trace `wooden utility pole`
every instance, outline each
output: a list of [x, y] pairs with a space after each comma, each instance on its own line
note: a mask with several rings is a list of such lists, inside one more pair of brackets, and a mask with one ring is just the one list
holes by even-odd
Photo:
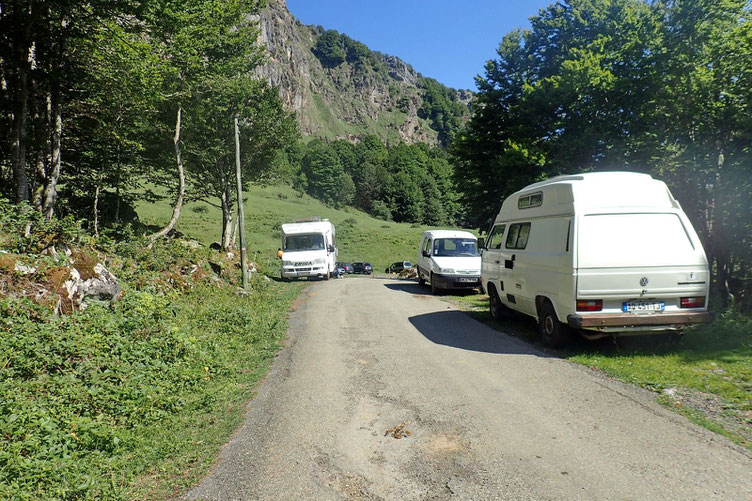
[[243, 201], [240, 155], [240, 144], [238, 118], [234, 118], [235, 132], [235, 143], [236, 149], [235, 154], [236, 168], [238, 215], [238, 225], [240, 241], [242, 280], [242, 286], [244, 290], [248, 290], [248, 281], [247, 252], [245, 238], [244, 212]]

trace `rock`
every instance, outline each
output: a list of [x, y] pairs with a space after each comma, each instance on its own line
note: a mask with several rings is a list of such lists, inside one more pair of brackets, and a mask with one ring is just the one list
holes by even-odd
[[63, 267], [52, 270], [47, 273], [53, 291], [60, 296], [56, 309], [63, 314], [68, 314], [78, 310], [82, 310], [95, 303], [107, 303], [120, 298], [122, 290], [116, 277], [100, 263], [96, 262], [91, 268], [82, 266], [84, 273], [75, 267]]
[[14, 271], [15, 271], [23, 275], [29, 275], [34, 273], [38, 270], [35, 267], [27, 266], [21, 263], [17, 262], [15, 264]]
[[122, 289], [116, 277], [99, 262], [94, 268], [96, 276], [83, 281], [80, 291], [81, 297], [81, 308], [84, 309], [87, 305], [95, 302], [104, 303], [119, 299], [122, 291]]

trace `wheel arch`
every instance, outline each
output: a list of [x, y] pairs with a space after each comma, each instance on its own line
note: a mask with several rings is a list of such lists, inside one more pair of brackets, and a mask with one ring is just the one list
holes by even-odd
[[552, 306], [556, 315], [557, 319], [561, 322], [561, 317], [558, 309], [553, 295], [549, 293], [542, 292], [542, 293], [537, 294], [535, 298], [536, 314], [540, 317], [540, 311], [542, 307], [545, 302], [549, 302]]

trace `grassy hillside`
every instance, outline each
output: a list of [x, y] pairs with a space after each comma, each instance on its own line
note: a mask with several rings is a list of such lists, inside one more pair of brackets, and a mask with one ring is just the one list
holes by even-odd
[[[297, 218], [316, 216], [330, 219], [336, 227], [340, 262], [366, 261], [371, 263], [376, 271], [382, 271], [390, 263], [400, 260], [415, 261], [420, 235], [430, 227], [378, 220], [364, 213], [348, 207], [341, 210], [328, 207], [308, 195], [302, 195], [287, 186], [264, 187], [254, 186], [246, 194], [245, 211], [249, 256], [266, 264], [275, 259], [276, 250], [281, 244], [280, 226]], [[187, 235], [194, 236], [206, 244], [220, 240], [221, 230], [221, 214], [218, 209], [203, 203], [191, 203], [184, 208], [176, 229]], [[157, 204], [140, 204], [136, 208], [142, 222], [147, 224], [162, 225], [168, 220], [172, 210], [167, 200]]]

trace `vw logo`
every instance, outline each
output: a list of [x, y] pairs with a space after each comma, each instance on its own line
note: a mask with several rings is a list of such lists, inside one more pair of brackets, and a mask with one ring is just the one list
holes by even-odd
[[642, 287], [645, 287], [648, 283], [649, 281], [647, 277], [642, 277], [639, 282]]

